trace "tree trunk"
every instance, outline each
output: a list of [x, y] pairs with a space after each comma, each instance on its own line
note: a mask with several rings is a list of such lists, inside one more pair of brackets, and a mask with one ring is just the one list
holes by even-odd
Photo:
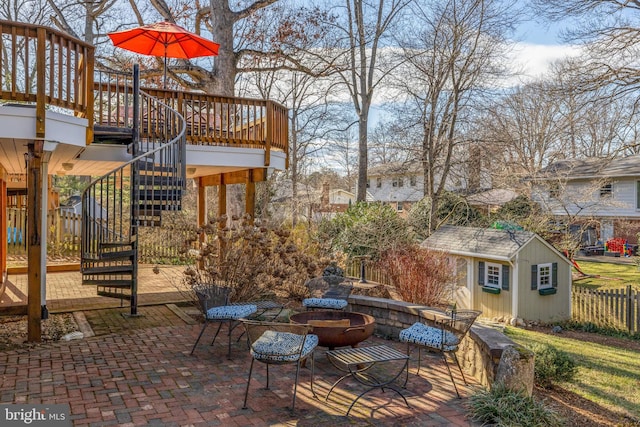
[[235, 20], [235, 14], [229, 7], [228, 0], [211, 0], [210, 6], [211, 10], [210, 20], [213, 31], [213, 38], [220, 46], [218, 55], [215, 59], [213, 72], [215, 77], [208, 82], [203, 89], [206, 93], [224, 96], [234, 96], [234, 87], [237, 70], [236, 65], [236, 58], [234, 50], [234, 33], [233, 28]]

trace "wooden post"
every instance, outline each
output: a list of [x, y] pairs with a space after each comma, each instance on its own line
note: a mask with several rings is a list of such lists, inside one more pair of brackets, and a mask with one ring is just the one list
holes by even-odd
[[245, 211], [250, 217], [250, 223], [253, 224], [255, 217], [255, 184], [253, 174], [253, 170], [249, 170], [248, 177], [246, 184], [245, 205]]
[[[203, 182], [201, 178], [198, 178], [195, 180], [198, 186], [197, 207], [197, 223], [198, 229], [206, 225], [207, 217], [207, 206], [206, 187]], [[199, 233], [199, 249], [202, 249], [203, 245], [206, 241], [206, 233], [204, 230]], [[204, 268], [204, 259], [200, 258], [199, 268]]]
[[[221, 180], [218, 190], [218, 216], [219, 218], [226, 215], [227, 209], [227, 194], [226, 185]], [[226, 221], [220, 220], [218, 225], [220, 229], [226, 227]]]
[[[226, 219], [222, 219], [223, 215], [226, 218], [227, 206], [227, 194], [226, 187], [223, 176], [221, 176], [221, 182], [218, 188], [218, 217], [220, 218], [218, 222], [218, 229], [221, 230], [225, 228], [227, 223]], [[225, 245], [222, 239], [219, 239], [219, 252], [220, 254], [224, 253], [225, 249]]]
[[[37, 30], [37, 45], [36, 78], [36, 85], [37, 89], [36, 98], [36, 138], [44, 138], [45, 136], [46, 99], [45, 87], [46, 47], [46, 28], [40, 26]], [[39, 144], [43, 144], [41, 140]]]
[[28, 342], [41, 342], [41, 285], [42, 269], [41, 220], [42, 212], [41, 199], [42, 183], [41, 158], [43, 154], [43, 141], [39, 140], [28, 144], [27, 163], [27, 234], [28, 256], [28, 302], [27, 306], [28, 320]]

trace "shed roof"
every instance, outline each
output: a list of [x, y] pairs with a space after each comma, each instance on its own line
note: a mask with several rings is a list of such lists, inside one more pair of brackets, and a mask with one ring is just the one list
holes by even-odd
[[442, 226], [422, 243], [420, 247], [443, 251], [458, 255], [480, 257], [505, 261], [510, 261], [517, 253], [524, 246], [537, 236], [534, 232], [522, 231], [501, 230], [485, 228], [450, 226]]

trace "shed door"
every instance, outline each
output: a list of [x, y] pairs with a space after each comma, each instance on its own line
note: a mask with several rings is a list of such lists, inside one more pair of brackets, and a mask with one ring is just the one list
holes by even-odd
[[456, 279], [456, 285], [453, 292], [454, 294], [452, 299], [454, 300], [458, 309], [472, 309], [471, 288], [474, 276], [473, 274], [472, 267], [473, 263], [464, 258], [457, 258], [455, 266]]

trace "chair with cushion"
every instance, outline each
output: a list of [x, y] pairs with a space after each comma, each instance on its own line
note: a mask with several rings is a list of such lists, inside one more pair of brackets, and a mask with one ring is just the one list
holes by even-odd
[[216, 285], [202, 285], [194, 290], [204, 316], [204, 323], [199, 335], [191, 351], [192, 354], [209, 323], [217, 322], [219, 325], [211, 345], [213, 345], [221, 329], [223, 323], [228, 323], [228, 358], [230, 358], [231, 350], [231, 333], [238, 324], [240, 320], [249, 316], [257, 311], [257, 306], [254, 304], [229, 304], [229, 298], [230, 288]]
[[349, 281], [345, 281], [344, 277], [334, 276], [326, 276], [311, 279], [305, 284], [309, 290], [310, 297], [303, 300], [302, 304], [307, 310], [314, 309], [323, 309], [344, 310], [348, 304], [348, 298], [353, 289], [353, 283]]
[[269, 364], [296, 364], [296, 372], [291, 410], [293, 411], [295, 407], [297, 387], [300, 368], [307, 358], [311, 358], [311, 390], [314, 397], [316, 397], [313, 387], [314, 361], [314, 350], [318, 344], [318, 336], [310, 333], [312, 329], [311, 325], [244, 320], [245, 327], [252, 357], [244, 400], [243, 409], [247, 409], [247, 402], [254, 361], [265, 363], [267, 375], [266, 389], [269, 389]]
[[420, 349], [425, 348], [429, 351], [440, 353], [447, 368], [455, 390], [458, 397], [460, 396], [447, 359], [446, 354], [451, 354], [459, 369], [465, 384], [467, 384], [461, 367], [456, 354], [459, 345], [481, 312], [474, 310], [457, 310], [449, 313], [441, 318], [436, 319], [434, 326], [427, 325], [421, 322], [417, 322], [408, 328], [401, 331], [399, 337], [400, 341], [408, 343], [407, 350], [407, 354], [409, 354], [411, 346], [417, 346], [419, 350], [418, 367], [417, 374], [419, 374], [421, 359]]

